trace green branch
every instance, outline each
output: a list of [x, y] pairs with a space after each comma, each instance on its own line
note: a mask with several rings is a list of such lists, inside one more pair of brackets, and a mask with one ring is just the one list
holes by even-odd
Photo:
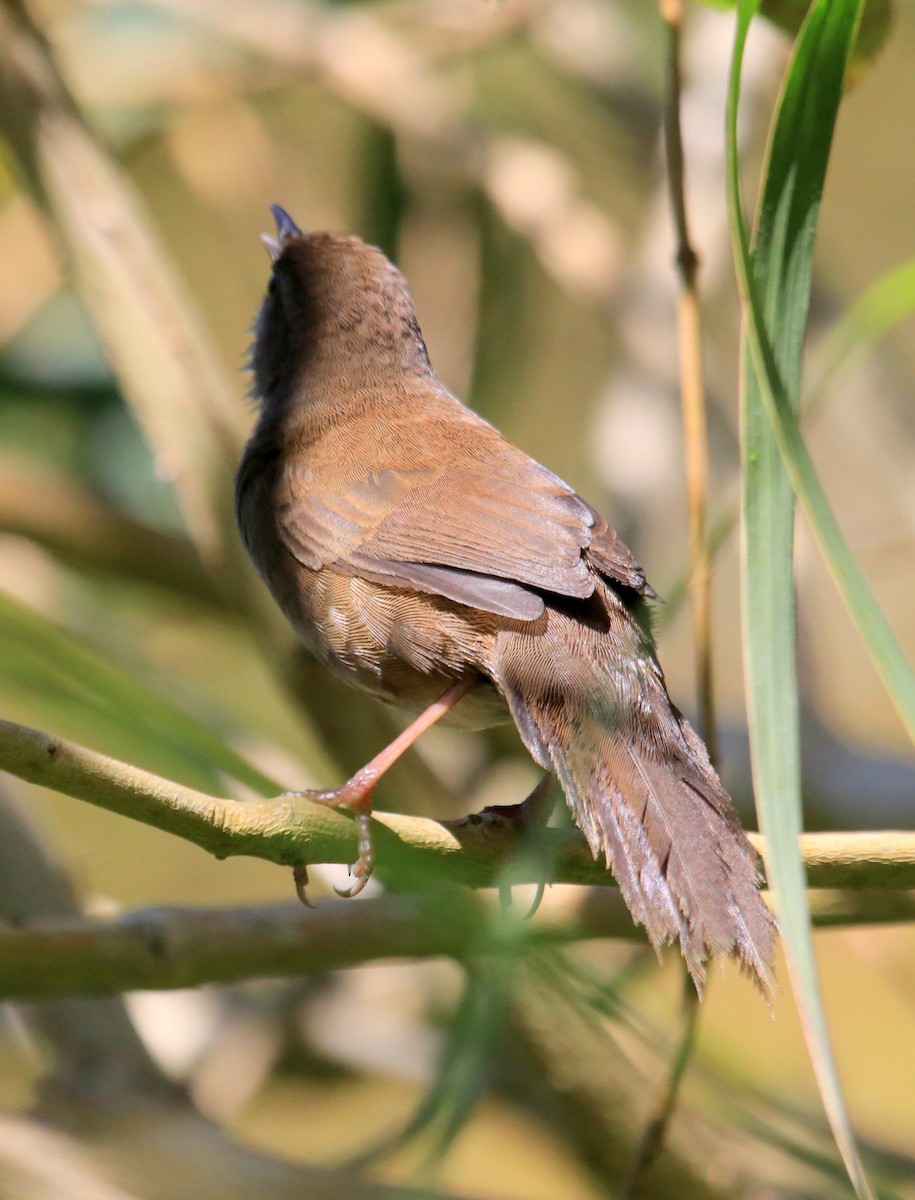
[[[376, 814], [375, 826], [380, 872], [402, 888], [426, 888], [422, 893], [323, 906], [310, 913], [297, 904], [222, 910], [157, 909], [110, 921], [64, 918], [0, 932], [0, 1000], [188, 986], [347, 967], [381, 958], [470, 957], [487, 946], [493, 905], [449, 884], [483, 887], [498, 882], [518, 848], [518, 834], [509, 823], [478, 818], [446, 823], [416, 817]], [[248, 802], [210, 796], [28, 727], [0, 720], [0, 769], [184, 838], [217, 857], [249, 855], [287, 866], [313, 862], [349, 862], [357, 849], [354, 822], [344, 815], [294, 795]], [[915, 899], [903, 889], [915, 889], [915, 833], [805, 834], [801, 844], [811, 886], [823, 890], [812, 897], [815, 922], [824, 926], [915, 920]], [[592, 888], [559, 888], [549, 892], [536, 918], [515, 931], [518, 947], [590, 937], [641, 938], [607, 871], [593, 861], [583, 839], [574, 831], [546, 830], [542, 855], [512, 864], [512, 882], [535, 881], [543, 870], [551, 882], [599, 885]], [[764, 853], [764, 840], [754, 834], [754, 844]]]
[[[305, 973], [353, 967], [379, 960], [445, 957], [466, 961], [495, 944], [496, 919], [505, 927], [496, 903], [458, 888], [424, 894], [384, 896], [352, 903], [327, 902], [310, 912], [297, 903], [217, 908], [156, 907], [105, 920], [75, 917], [44, 919], [13, 928], [0, 928], [0, 1002], [137, 990], [175, 989], [269, 977], [296, 977]], [[548, 891], [536, 916], [530, 920], [510, 925], [513, 951], [594, 938], [644, 940], [616, 889], [559, 888]], [[915, 921], [915, 895], [890, 890], [841, 892], [821, 891], [811, 897], [815, 925], [825, 928]]]
[[[0, 719], [0, 770], [184, 838], [220, 859], [243, 854], [287, 866], [352, 862], [358, 845], [355, 822], [347, 816], [300, 796], [288, 795], [249, 802], [211, 796], [37, 730]], [[374, 821], [380, 876], [394, 879], [401, 888], [446, 881], [480, 888], [499, 882], [502, 870], [518, 849], [519, 835], [511, 823], [476, 817], [444, 823], [424, 818], [376, 812]], [[800, 843], [811, 887], [915, 889], [915, 832], [805, 834]], [[576, 831], [549, 829], [543, 835], [541, 855], [512, 873], [512, 882], [536, 882], [544, 871], [549, 882], [611, 886], [613, 877], [593, 860], [583, 839]], [[753, 843], [765, 858], [765, 840], [754, 834]]]

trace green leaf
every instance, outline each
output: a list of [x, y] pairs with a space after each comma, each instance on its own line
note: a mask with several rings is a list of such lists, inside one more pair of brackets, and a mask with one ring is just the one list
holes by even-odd
[[[865, 0], [851, 54], [851, 66], [856, 73], [863, 67], [867, 66], [883, 47], [892, 29], [894, 12], [892, 0]], [[800, 30], [811, 6], [810, 0], [761, 0], [760, 13], [768, 20], [793, 36]]]
[[[892, 30], [894, 21], [894, 0], [865, 0], [851, 56], [851, 72], [856, 75], [866, 68], [883, 48]], [[811, 6], [811, 0], [760, 0], [759, 9], [760, 15], [790, 35], [795, 36], [801, 28]], [[706, 6], [718, 8], [734, 8], [737, 0], [700, 0]]]
[[730, 217], [735, 259], [744, 311], [742, 450], [744, 470], [744, 648], [755, 791], [761, 826], [769, 839], [768, 876], [776, 898], [796, 998], [824, 1105], [847, 1171], [859, 1197], [874, 1196], [858, 1155], [831, 1049], [819, 990], [798, 836], [802, 829], [793, 570], [793, 487], [802, 502], [836, 580], [902, 713], [915, 703], [915, 686], [892, 634], [843, 541], [800, 434], [796, 415], [800, 397], [801, 357], [809, 307], [816, 227], [832, 136], [860, 11], [860, 0], [815, 0], [801, 31], [784, 81], [771, 136], [752, 254], [741, 208], [737, 140], [737, 118], [743, 50], [758, 0], [740, 0], [729, 91], [727, 128]]
[[444, 1041], [431, 1084], [406, 1124], [392, 1135], [381, 1140], [358, 1160], [363, 1164], [375, 1162], [410, 1144], [426, 1140], [420, 1176], [424, 1180], [434, 1175], [492, 1081], [493, 1070], [508, 1023], [508, 1015], [519, 972], [529, 953], [524, 918], [509, 905], [502, 907], [480, 926], [476, 952], [466, 963], [466, 977], [460, 1003]]
[[151, 686], [134, 679], [74, 634], [0, 590], [0, 673], [21, 687], [26, 681], [43, 692], [113, 720], [134, 743], [161, 756], [164, 752], [172, 763], [203, 774], [209, 787], [218, 783], [221, 772], [265, 795], [277, 795], [283, 788], [246, 761], [217, 734]]
[[878, 279], [849, 307], [823, 340], [811, 369], [815, 380], [806, 390], [804, 405], [805, 415], [815, 412], [835, 388], [840, 376], [858, 364], [892, 329], [915, 311], [915, 256], [893, 268]]
[[[872, 660], [910, 734], [915, 738], [915, 677], [899, 642], [876, 601], [863, 572], [846, 545], [803, 440], [797, 418], [802, 350], [811, 283], [813, 246], [820, 199], [842, 76], [832, 41], [837, 12], [858, 8], [857, 0], [842, 0], [832, 8], [818, 0], [798, 47], [808, 38], [815, 46], [802, 59], [797, 51], [783, 90], [767, 170], [751, 267], [743, 223], [734, 229], [738, 272], [745, 305], [745, 349], [751, 363], [750, 386], [759, 388], [757, 410], [764, 407], [774, 435], [761, 434], [763, 449], [777, 450], [837, 586], [871, 654]], [[836, 102], [825, 135], [818, 107], [830, 93]], [[731, 181], [734, 204], [738, 199], [735, 158]], [[829, 92], [830, 74], [824, 67], [834, 64]], [[824, 6], [830, 13], [819, 20]]]
[[[893, 329], [915, 312], [915, 256], [888, 271], [874, 282], [842, 315], [821, 341], [809, 370], [812, 380], [804, 385], [801, 416], [805, 422], [814, 417], [837, 390], [840, 380], [862, 362]], [[657, 628], [662, 631], [671, 625], [688, 597], [690, 570], [687, 564], [672, 583], [662, 590], [664, 605], [657, 613]], [[713, 562], [740, 519], [735, 505], [719, 515], [708, 534], [708, 552]]]

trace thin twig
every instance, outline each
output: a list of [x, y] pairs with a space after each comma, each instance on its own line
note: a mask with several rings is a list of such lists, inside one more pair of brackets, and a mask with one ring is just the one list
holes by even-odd
[[[689, 532], [690, 589], [699, 727], [714, 765], [718, 763], [711, 632], [711, 558], [706, 536], [706, 516], [708, 473], [707, 425], [702, 346], [701, 311], [698, 288], [698, 257], [690, 238], [685, 189], [685, 167], [681, 123], [682, 79], [680, 57], [683, 17], [683, 0], [659, 0], [666, 43], [666, 93], [664, 123], [667, 174], [677, 246], [676, 259], [679, 276], [678, 311], [680, 383]], [[641, 1193], [646, 1176], [660, 1155], [677, 1102], [679, 1090], [696, 1043], [699, 1010], [697, 995], [685, 971], [680, 1026], [667, 1078], [657, 1095], [627, 1182], [620, 1193], [627, 1200], [633, 1200]]]
[[695, 1049], [698, 1029], [700, 999], [689, 975], [684, 971], [681, 992], [681, 1004], [680, 1021], [669, 1066], [668, 1076], [656, 1097], [653, 1111], [647, 1122], [627, 1181], [620, 1191], [621, 1200], [636, 1200], [642, 1193], [645, 1178], [647, 1173], [657, 1160], [663, 1148], [684, 1076]]
[[667, 172], [677, 245], [676, 260], [680, 282], [678, 297], [679, 354], [690, 553], [690, 584], [699, 725], [713, 763], [718, 762], [713, 681], [713, 663], [711, 633], [711, 565], [706, 533], [708, 469], [707, 424], [702, 344], [701, 308], [698, 287], [699, 259], [690, 239], [685, 190], [685, 171], [680, 112], [682, 90], [680, 52], [683, 15], [682, 0], [661, 0], [660, 4], [667, 45], [667, 94], [664, 113]]

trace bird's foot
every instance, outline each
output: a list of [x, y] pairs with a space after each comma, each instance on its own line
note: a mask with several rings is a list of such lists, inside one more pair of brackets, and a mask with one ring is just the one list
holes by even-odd
[[[507, 805], [490, 806], [455, 823], [460, 824], [510, 827], [521, 837], [535, 836], [530, 839], [530, 846], [540, 868], [535, 895], [523, 919], [530, 919], [538, 910], [544, 894], [549, 867], [549, 863], [537, 843], [536, 834], [547, 825], [553, 809], [553, 794], [554, 774], [547, 772], [523, 802]], [[510, 907], [512, 890], [510, 885], [503, 885], [500, 889], [500, 901], [505, 908]]]
[[[355, 882], [347, 889], [333, 888], [341, 897], [350, 898], [359, 894], [365, 887], [372, 875], [376, 859], [371, 830], [371, 811], [372, 793], [378, 777], [374, 772], [364, 768], [338, 789], [285, 792], [284, 796], [306, 799], [348, 812], [356, 817], [359, 838], [357, 859], [349, 871]], [[306, 865], [294, 868], [293, 876], [298, 897], [303, 904], [312, 908], [307, 896], [308, 875]]]
[[354, 880], [353, 884], [347, 889], [334, 889], [342, 898], [350, 898], [359, 894], [366, 886], [374, 870], [376, 856], [371, 833], [371, 820], [369, 811], [357, 814], [357, 820], [359, 833], [358, 856], [356, 861], [350, 868], [350, 874]]
[[515, 804], [488, 806], [478, 812], [460, 820], [455, 824], [496, 825], [513, 828], [520, 834], [534, 832], [546, 826], [554, 807], [552, 790], [555, 779], [552, 773], [547, 772], [524, 801]]
[[[363, 890], [372, 874], [375, 864], [375, 854], [371, 833], [370, 819], [373, 791], [379, 779], [416, 740], [422, 733], [452, 709], [480, 681], [477, 672], [471, 672], [455, 682], [434, 702], [419, 715], [387, 746], [340, 788], [336, 790], [292, 793], [286, 795], [305, 798], [351, 812], [358, 820], [359, 848], [358, 858], [349, 871], [354, 880], [351, 887], [345, 890], [336, 889], [341, 896], [350, 897], [357, 895]], [[300, 866], [296, 880], [297, 892], [302, 900], [307, 875]]]

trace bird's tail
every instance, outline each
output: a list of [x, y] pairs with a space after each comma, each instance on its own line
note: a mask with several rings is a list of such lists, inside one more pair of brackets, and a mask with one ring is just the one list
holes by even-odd
[[710, 762], [704, 744], [669, 699], [648, 631], [617, 593], [601, 584], [584, 621], [580, 611], [551, 607], [536, 627], [518, 625], [497, 638], [492, 673], [534, 758], [558, 775], [571, 809], [596, 858], [604, 857], [635, 920], [644, 926], [656, 947], [679, 939], [690, 973], [701, 992], [710, 956], [733, 956], [766, 993], [770, 985], [776, 926], [759, 894], [760, 877], [754, 852]]

